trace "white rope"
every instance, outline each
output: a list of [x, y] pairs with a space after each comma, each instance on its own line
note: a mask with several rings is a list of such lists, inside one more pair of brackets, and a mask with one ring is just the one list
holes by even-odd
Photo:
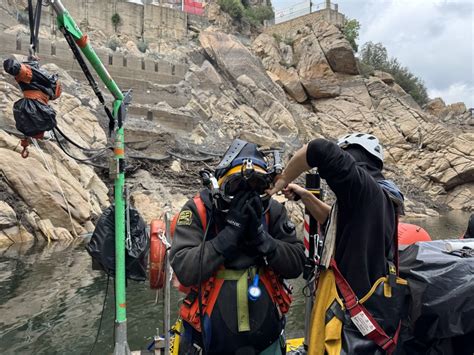
[[60, 191], [65, 203], [74, 236], [75, 237], [79, 236], [78, 235], [76, 231], [74, 226], [69, 204], [67, 200], [64, 192], [59, 181], [59, 180], [53, 172], [46, 159], [42, 150], [39, 146], [36, 139], [35, 138], [31, 138], [32, 141], [35, 148], [40, 154], [43, 160], [45, 167], [49, 173], [53, 176]]
[[164, 231], [160, 231], [160, 233], [158, 233], [158, 237], [161, 241], [166, 247], [168, 250], [171, 246], [171, 245], [168, 241], [166, 237], [166, 235]]

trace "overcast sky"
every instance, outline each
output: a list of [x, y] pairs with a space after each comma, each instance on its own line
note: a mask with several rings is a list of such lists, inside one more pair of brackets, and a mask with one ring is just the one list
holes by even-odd
[[[361, 24], [359, 40], [359, 48], [367, 41], [380, 42], [387, 48], [389, 55], [397, 58], [415, 74], [424, 80], [430, 97], [442, 97], [446, 103], [464, 101], [469, 108], [474, 106], [474, 0], [332, 0], [339, 5], [339, 11], [343, 13], [348, 17], [357, 19]], [[292, 7], [294, 12], [309, 8], [309, 0], [271, 0], [276, 12]], [[324, 3], [324, 0], [313, 0], [314, 4]]]

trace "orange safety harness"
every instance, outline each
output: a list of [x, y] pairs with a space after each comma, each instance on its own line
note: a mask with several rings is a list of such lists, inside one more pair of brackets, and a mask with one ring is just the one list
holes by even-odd
[[[277, 305], [281, 314], [286, 314], [288, 311], [293, 298], [278, 277], [271, 268], [265, 267], [260, 274], [260, 279], [275, 305]], [[186, 296], [180, 308], [180, 317], [198, 331], [201, 332], [201, 316], [199, 310], [198, 294], [199, 292], [198, 286], [185, 287], [180, 285], [180, 291], [185, 292]], [[216, 277], [217, 271], [210, 278], [201, 284], [202, 312], [210, 317], [215, 305], [221, 289], [225, 280]], [[207, 218], [205, 205], [200, 196], [196, 195], [193, 200], [197, 208], [204, 232], [207, 227]], [[179, 213], [174, 216], [171, 225], [171, 236], [173, 236], [176, 226]], [[268, 226], [269, 222], [269, 214], [267, 213], [265, 217]]]

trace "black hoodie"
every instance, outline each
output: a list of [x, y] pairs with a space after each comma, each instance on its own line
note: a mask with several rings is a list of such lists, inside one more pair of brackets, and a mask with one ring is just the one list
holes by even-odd
[[350, 147], [348, 151], [344, 151], [334, 143], [324, 139], [315, 139], [309, 143], [307, 151], [307, 162], [312, 167], [317, 167], [321, 176], [327, 183], [336, 196], [338, 204], [338, 212], [335, 253], [335, 259], [343, 275], [349, 283], [358, 297], [363, 297], [370, 289], [373, 283], [379, 278], [387, 274], [387, 267], [386, 260], [392, 247], [393, 239], [396, 229], [395, 209], [393, 204], [376, 180], [384, 179], [380, 171], [381, 166], [361, 149]]

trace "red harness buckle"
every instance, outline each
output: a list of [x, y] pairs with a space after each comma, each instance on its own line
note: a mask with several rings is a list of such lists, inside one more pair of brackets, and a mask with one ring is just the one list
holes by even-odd
[[23, 148], [21, 152], [21, 154], [22, 158], [26, 159], [29, 155], [28, 146], [29, 146], [29, 142], [28, 138], [24, 138], [20, 140], [20, 144]]

